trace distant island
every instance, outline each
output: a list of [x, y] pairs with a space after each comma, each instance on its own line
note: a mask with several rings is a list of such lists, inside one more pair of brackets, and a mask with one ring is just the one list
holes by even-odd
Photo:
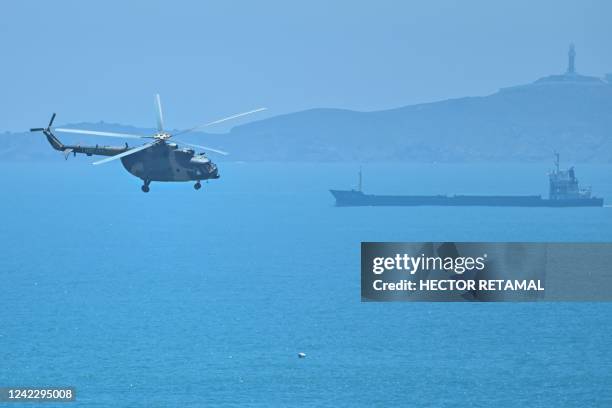
[[[549, 160], [553, 151], [558, 151], [568, 162], [612, 162], [612, 73], [602, 78], [578, 74], [575, 67], [576, 52], [572, 44], [568, 53], [568, 64], [565, 73], [540, 78], [532, 83], [502, 89], [491, 95], [480, 97], [468, 97], [407, 106], [384, 111], [362, 112], [339, 109], [313, 109], [274, 117], [235, 127], [223, 138], [216, 138], [214, 145], [232, 153], [226, 158], [214, 158], [219, 161], [337, 161], [368, 162], [387, 161], [410, 162], [525, 161]], [[60, 158], [39, 134], [6, 133], [0, 136], [0, 161]], [[71, 126], [92, 129], [150, 133], [151, 129], [138, 129], [128, 126], [101, 123], [75, 124]], [[194, 142], [202, 141], [201, 135], [193, 135], [188, 139]], [[109, 144], [108, 139], [99, 142]]]

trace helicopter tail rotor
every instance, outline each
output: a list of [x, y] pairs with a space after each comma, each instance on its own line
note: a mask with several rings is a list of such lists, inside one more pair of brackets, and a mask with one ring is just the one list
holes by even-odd
[[66, 148], [59, 139], [56, 138], [51, 129], [56, 116], [54, 112], [46, 128], [31, 128], [30, 131], [33, 132], [43, 132], [46, 137], [48, 141], [55, 150], [66, 152]]
[[41, 132], [49, 131], [55, 119], [56, 115], [56, 113], [53, 113], [48, 125], [46, 128], [31, 128], [30, 131], [32, 132], [36, 132], [43, 131]]
[[56, 115], [56, 113], [53, 113], [52, 117], [51, 118], [47, 128], [51, 128], [52, 125], [55, 119]]

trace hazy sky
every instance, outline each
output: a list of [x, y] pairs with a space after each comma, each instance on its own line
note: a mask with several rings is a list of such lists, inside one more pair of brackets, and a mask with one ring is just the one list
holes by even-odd
[[612, 1], [344, 1], [322, 0], [294, 1], [53, 1], [12, 1], [3, 3], [0, 36], [3, 54], [0, 130], [16, 131], [44, 124], [51, 112], [58, 111], [58, 123], [99, 120], [154, 127], [153, 93], [161, 93], [168, 127], [182, 128], [260, 106], [268, 106], [270, 116], [314, 107], [335, 107], [362, 110], [374, 110], [453, 97], [490, 94], [500, 87], [529, 82], [541, 76], [565, 71], [568, 42], [576, 42], [578, 72], [599, 75], [612, 70]]

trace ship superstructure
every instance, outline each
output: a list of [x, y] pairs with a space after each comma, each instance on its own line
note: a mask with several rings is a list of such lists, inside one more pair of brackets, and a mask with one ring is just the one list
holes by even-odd
[[578, 180], [576, 177], [574, 167], [571, 167], [566, 170], [560, 170], [559, 163], [559, 154], [555, 152], [555, 168], [549, 175], [549, 199], [553, 200], [582, 199], [591, 199], [591, 187], [581, 188]]

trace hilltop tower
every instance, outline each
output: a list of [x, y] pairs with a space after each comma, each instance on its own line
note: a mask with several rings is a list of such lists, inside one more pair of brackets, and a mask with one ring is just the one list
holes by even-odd
[[568, 56], [568, 63], [567, 74], [575, 74], [575, 57], [576, 53], [575, 51], [575, 47], [573, 43], [571, 43], [569, 47]]

